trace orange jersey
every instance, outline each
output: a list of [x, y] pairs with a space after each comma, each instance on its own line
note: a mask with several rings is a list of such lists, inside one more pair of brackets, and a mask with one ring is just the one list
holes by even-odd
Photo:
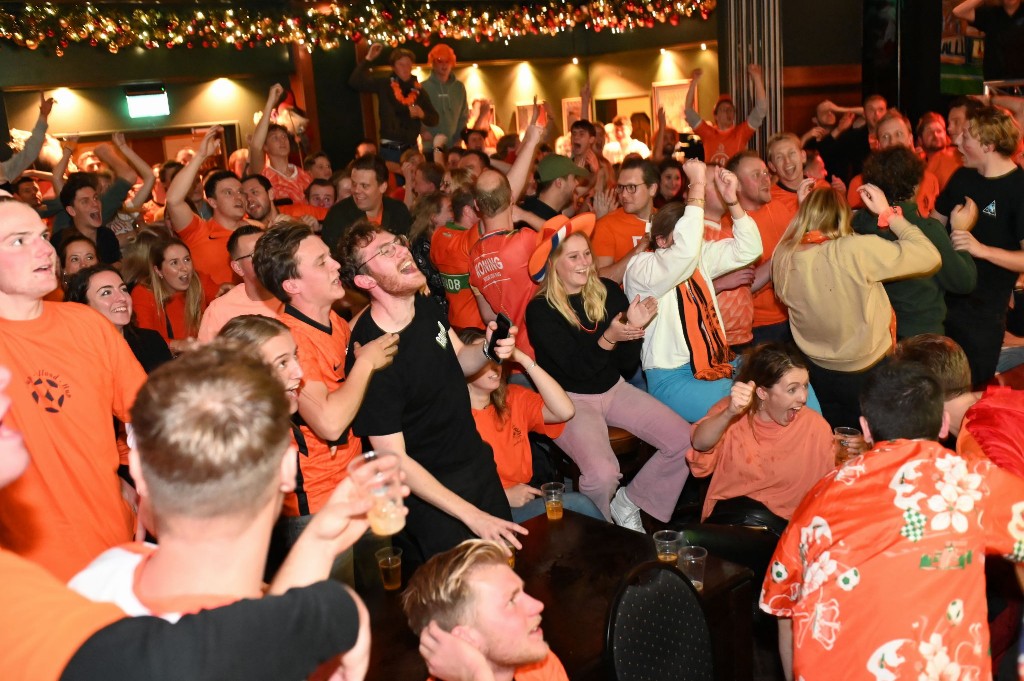
[[554, 439], [564, 431], [564, 424], [545, 424], [543, 414], [544, 401], [538, 393], [518, 385], [508, 384], [506, 394], [508, 412], [504, 423], [500, 420], [493, 404], [483, 409], [473, 409], [473, 415], [479, 434], [492, 448], [500, 480], [503, 488], [507, 489], [518, 484], [528, 484], [533, 477], [532, 458], [528, 432], [540, 432]]
[[305, 190], [312, 181], [312, 177], [300, 167], [289, 164], [287, 174], [279, 172], [271, 166], [268, 160], [260, 174], [270, 181], [276, 199], [290, 199], [295, 204], [306, 204]]
[[225, 283], [238, 283], [240, 280], [230, 268], [230, 257], [227, 250], [227, 244], [232, 232], [213, 219], [206, 221], [195, 215], [187, 227], [178, 232], [178, 236], [189, 248], [196, 271], [207, 276], [218, 286]]
[[124, 339], [107, 319], [85, 305], [43, 302], [43, 313], [36, 319], [24, 321], [0, 320], [0, 364], [10, 367], [12, 408], [4, 422], [22, 433], [32, 461], [23, 476], [0, 491], [0, 545], [43, 565], [59, 578], [67, 580], [103, 550], [131, 539], [134, 527], [134, 515], [122, 497], [118, 471], [119, 459], [112, 417], [130, 423], [130, 408], [146, 376]]
[[[753, 294], [749, 285], [715, 293], [726, 338], [730, 346], [737, 346], [750, 342], [752, 338], [753, 314]], [[724, 214], [720, 225], [716, 225], [712, 222], [706, 219], [705, 224], [704, 238], [706, 242], [718, 241], [733, 237], [732, 220], [730, 214]]]
[[592, 240], [592, 249], [594, 257], [611, 257], [615, 263], [627, 256], [638, 244], [648, 230], [648, 222], [641, 219], [634, 215], [626, 213], [622, 208], [618, 208], [596, 222]]
[[[519, 667], [515, 671], [514, 680], [519, 681], [568, 681], [568, 677], [563, 665], [556, 655], [550, 649], [547, 656], [539, 662]], [[429, 677], [427, 681], [439, 681], [434, 677]]]
[[[299, 453], [299, 485], [295, 492], [287, 494], [284, 501], [283, 514], [287, 516], [310, 515], [320, 510], [338, 485], [347, 475], [348, 463], [362, 451], [360, 441], [348, 428], [342, 442], [330, 444], [303, 423], [294, 435]], [[350, 335], [349, 324], [334, 312], [330, 312], [330, 327], [324, 327], [288, 306], [277, 318], [289, 327], [297, 347], [299, 362], [304, 372], [304, 383], [317, 382], [325, 385], [329, 394], [340, 388], [345, 379], [345, 361]]]
[[[772, 185], [772, 201], [749, 214], [756, 222], [762, 240], [763, 250], [762, 256], [754, 264], [759, 265], [770, 260], [782, 236], [796, 213], [795, 205], [790, 201], [790, 193]], [[775, 296], [773, 285], [769, 282], [760, 290], [754, 293], [753, 300], [754, 310], [753, 327], [765, 326], [785, 322], [788, 318], [788, 310]]]
[[701, 138], [704, 149], [705, 163], [724, 166], [728, 159], [746, 148], [755, 131], [745, 120], [723, 132], [713, 125], [703, 120], [693, 131]]
[[472, 265], [470, 280], [472, 287], [482, 295], [495, 313], [505, 313], [520, 330], [515, 338], [516, 346], [532, 358], [534, 353], [528, 339], [528, 331], [525, 325], [525, 310], [539, 288], [529, 276], [528, 269], [529, 260], [538, 242], [539, 234], [528, 228], [510, 232], [492, 232], [481, 237], [471, 249]]
[[935, 176], [939, 184], [940, 190], [944, 189], [949, 180], [952, 176], [963, 164], [963, 159], [958, 150], [954, 147], [949, 147], [939, 152], [934, 153], [927, 161], [926, 170]]
[[442, 277], [449, 306], [449, 321], [451, 326], [457, 329], [485, 327], [474, 295], [470, 287], [469, 276], [471, 261], [469, 252], [472, 245], [480, 237], [477, 228], [465, 228], [455, 223], [449, 223], [437, 228], [432, 236], [430, 246], [430, 259]]
[[0, 581], [4, 586], [0, 591], [0, 660], [0, 678], [9, 680], [54, 681], [60, 678], [69, 661], [82, 645], [99, 630], [125, 617], [124, 613], [112, 604], [94, 603], [75, 593], [43, 568], [8, 551], [0, 550]]

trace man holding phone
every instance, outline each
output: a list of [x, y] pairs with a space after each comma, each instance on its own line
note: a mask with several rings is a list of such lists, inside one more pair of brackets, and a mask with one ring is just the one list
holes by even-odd
[[[386, 333], [399, 333], [400, 343], [392, 365], [376, 373], [353, 423], [353, 431], [364, 440], [364, 448], [400, 452], [411, 494], [406, 503], [409, 510], [406, 527], [394, 540], [404, 551], [403, 567], [407, 575], [432, 556], [475, 536], [521, 547], [516, 535], [527, 531], [511, 521], [511, 512], [500, 482], [490, 447], [479, 436], [472, 415], [464, 378], [481, 370], [487, 360], [483, 344], [464, 345], [448, 325], [446, 316], [431, 298], [418, 294], [426, 280], [417, 267], [404, 240], [361, 219], [342, 237], [336, 249], [345, 286], [359, 288], [370, 298], [370, 305], [353, 322], [351, 343], [363, 345]], [[517, 328], [512, 326], [506, 339], [497, 341], [492, 353], [502, 360], [512, 355]], [[486, 343], [498, 326], [490, 321]], [[349, 351], [349, 362], [354, 361], [354, 353]]]

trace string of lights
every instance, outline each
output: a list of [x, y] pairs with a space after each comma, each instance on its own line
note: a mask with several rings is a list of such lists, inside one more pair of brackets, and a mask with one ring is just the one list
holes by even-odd
[[472, 40], [479, 42], [505, 42], [528, 35], [553, 35], [578, 28], [619, 33], [666, 23], [676, 25], [684, 19], [707, 19], [717, 0], [602, 0], [512, 4], [496, 3], [409, 2], [381, 0], [369, 0], [365, 3], [241, 6], [234, 4], [59, 4], [0, 4], [0, 46], [48, 50], [60, 57], [71, 44], [84, 44], [114, 53], [130, 48], [159, 49], [188, 49], [230, 47], [244, 49], [295, 43], [309, 50], [338, 48], [343, 42], [357, 43], [366, 40], [397, 46], [409, 42], [428, 43], [435, 39]]

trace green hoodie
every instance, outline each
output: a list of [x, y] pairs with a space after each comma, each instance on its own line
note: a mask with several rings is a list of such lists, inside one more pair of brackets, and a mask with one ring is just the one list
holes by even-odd
[[[945, 293], [966, 294], [974, 290], [977, 282], [977, 273], [974, 259], [965, 251], [955, 251], [945, 228], [937, 220], [920, 216], [915, 201], [909, 200], [898, 204], [907, 220], [919, 228], [938, 250], [942, 259], [941, 268], [929, 275], [885, 282], [884, 287], [897, 317], [897, 334], [900, 339], [924, 333], [944, 334], [944, 321], [946, 314]], [[877, 216], [866, 209], [861, 209], [853, 217], [852, 226], [857, 234], [873, 235], [892, 241], [897, 237], [887, 229], [877, 227]]]

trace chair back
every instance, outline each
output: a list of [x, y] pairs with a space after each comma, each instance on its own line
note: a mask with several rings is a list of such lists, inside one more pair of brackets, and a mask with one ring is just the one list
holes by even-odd
[[664, 681], [668, 679], [684, 679], [688, 681], [709, 681], [713, 679], [712, 650], [709, 630], [697, 592], [683, 574], [674, 566], [655, 561], [639, 565], [627, 575], [611, 605], [608, 617], [606, 640], [606, 656], [611, 678], [617, 681]]

